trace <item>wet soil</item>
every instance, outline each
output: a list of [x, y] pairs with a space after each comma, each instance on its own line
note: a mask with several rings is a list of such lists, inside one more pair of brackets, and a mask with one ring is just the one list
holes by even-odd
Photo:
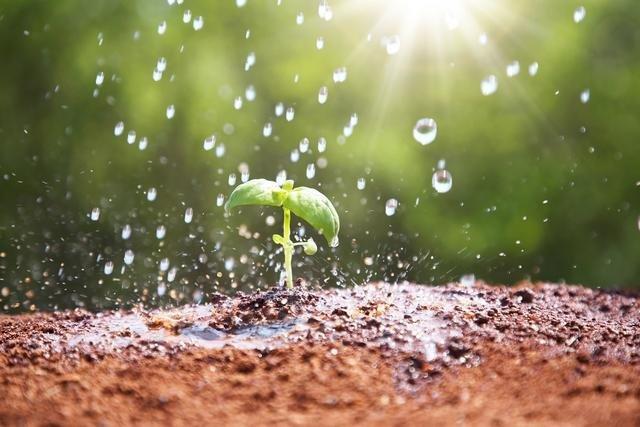
[[377, 284], [346, 290], [278, 289], [233, 297], [215, 296], [209, 304], [168, 310], [91, 313], [81, 311], [0, 317], [0, 425], [186, 425], [190, 424], [251, 425], [640, 425], [640, 300], [632, 294], [598, 291], [576, 286], [524, 283], [512, 288], [476, 284], [472, 286], [452, 285], [437, 287]]

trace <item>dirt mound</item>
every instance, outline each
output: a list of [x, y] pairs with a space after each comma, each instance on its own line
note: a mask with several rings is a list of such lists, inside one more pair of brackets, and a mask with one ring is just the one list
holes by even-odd
[[575, 286], [524, 284], [513, 288], [488, 286], [480, 283], [473, 286], [452, 285], [439, 287], [375, 284], [348, 290], [277, 289], [229, 298], [218, 295], [211, 304], [166, 310], [98, 313], [75, 312], [0, 317], [0, 369], [3, 398], [0, 402], [0, 424], [186, 424], [211, 422], [227, 424], [409, 425], [469, 423], [499, 425], [639, 425], [640, 420], [640, 302], [635, 296], [591, 290]]

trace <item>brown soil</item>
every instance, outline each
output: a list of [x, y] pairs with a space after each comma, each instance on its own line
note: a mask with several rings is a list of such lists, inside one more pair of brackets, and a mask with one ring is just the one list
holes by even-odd
[[0, 425], [202, 425], [355, 425], [640, 425], [640, 301], [634, 296], [560, 285], [522, 284], [514, 288], [494, 287], [478, 283], [473, 286], [451, 285], [444, 287], [375, 284], [352, 290], [311, 291], [300, 288], [290, 291], [280, 289], [232, 298], [217, 296], [210, 305], [146, 312], [110, 312], [95, 315], [80, 311], [19, 316], [0, 316]]

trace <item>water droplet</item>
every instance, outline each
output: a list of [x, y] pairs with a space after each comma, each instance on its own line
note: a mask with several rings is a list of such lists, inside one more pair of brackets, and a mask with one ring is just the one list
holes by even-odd
[[313, 179], [315, 176], [316, 169], [314, 163], [311, 163], [307, 165], [306, 172], [306, 177], [309, 179]]
[[437, 133], [437, 124], [434, 119], [428, 118], [422, 118], [417, 121], [415, 126], [413, 130], [413, 138], [417, 141], [422, 145], [427, 145], [431, 143], [436, 139]]
[[446, 170], [442, 169], [435, 172], [432, 177], [432, 185], [435, 191], [439, 193], [445, 193], [451, 190], [452, 186], [452, 175]]
[[157, 191], [155, 187], [152, 187], [148, 189], [147, 194], [147, 200], [150, 201], [155, 201], [155, 200], [157, 196]]
[[208, 137], [203, 141], [203, 147], [205, 151], [209, 151], [214, 148], [216, 142], [216, 138], [215, 135], [212, 135]]
[[114, 128], [114, 134], [115, 136], [119, 136], [123, 133], [124, 129], [124, 122], [121, 121], [117, 123]]
[[96, 75], [95, 84], [98, 86], [102, 85], [104, 81], [104, 72], [100, 72]]
[[161, 240], [162, 239], [165, 237], [166, 233], [166, 227], [163, 225], [161, 225], [156, 228], [156, 238]]
[[226, 149], [225, 145], [222, 143], [220, 143], [220, 144], [216, 146], [216, 150], [215, 151], [216, 157], [218, 157], [219, 158], [224, 156]]
[[326, 147], [327, 143], [326, 139], [324, 137], [320, 137], [318, 140], [317, 145], [317, 149], [319, 153], [322, 153], [326, 151]]
[[384, 39], [384, 44], [388, 55], [395, 55], [399, 52], [400, 48], [400, 39], [399, 35], [394, 35], [392, 36]]
[[243, 104], [243, 100], [241, 96], [239, 96], [234, 99], [234, 104], [233, 102], [234, 109], [238, 110], [241, 109]]
[[247, 0], [236, 0], [236, 6], [239, 8], [241, 8], [245, 6], [247, 2]]
[[186, 209], [184, 215], [184, 221], [186, 224], [190, 224], [192, 222], [193, 216], [193, 208], [190, 207]]
[[509, 63], [506, 67], [506, 73], [508, 77], [513, 77], [519, 74], [520, 70], [520, 66], [519, 62], [516, 60]]
[[274, 216], [270, 215], [269, 215], [265, 218], [265, 222], [267, 226], [273, 226], [275, 224], [275, 220]]
[[123, 260], [126, 265], [130, 265], [133, 263], [135, 256], [134, 252], [130, 249], [127, 249], [124, 254]]
[[171, 119], [174, 117], [175, 113], [175, 106], [172, 104], [166, 108], [166, 115], [167, 119]]
[[142, 137], [139, 142], [139, 143], [138, 147], [140, 151], [142, 151], [146, 149], [148, 145], [148, 138], [146, 137]]
[[290, 158], [291, 162], [295, 163], [299, 161], [300, 155], [300, 153], [297, 148], [291, 151]]
[[256, 56], [254, 52], [250, 52], [247, 57], [245, 63], [245, 71], [248, 71], [256, 62]]
[[498, 88], [498, 78], [494, 75], [489, 75], [483, 79], [481, 83], [481, 91], [482, 95], [487, 96], [494, 94]]
[[132, 144], [135, 143], [136, 139], [136, 131], [134, 130], [132, 130], [128, 132], [127, 137], [127, 142], [128, 144]]
[[152, 76], [152, 79], [157, 82], [161, 80], [163, 75], [162, 71], [158, 70], [159, 69], [154, 69]]
[[528, 68], [528, 72], [530, 76], [534, 76], [537, 74], [539, 67], [539, 66], [538, 62], [534, 62], [530, 64]]
[[573, 15], [573, 19], [575, 23], [579, 23], [583, 21], [586, 15], [586, 10], [584, 6], [579, 6], [579, 7], [575, 9]]
[[301, 153], [305, 153], [308, 151], [309, 145], [310, 144], [309, 139], [305, 137], [299, 143], [299, 149]]
[[189, 23], [191, 20], [192, 16], [191, 11], [187, 9], [187, 10], [184, 11], [183, 16], [183, 22], [185, 23]]
[[160, 297], [164, 296], [167, 288], [165, 283], [161, 282], [159, 282], [157, 288], [157, 295]]
[[167, 275], [167, 281], [169, 282], [173, 282], [175, 279], [177, 273], [177, 269], [174, 267], [170, 269]]
[[222, 194], [218, 194], [216, 200], [216, 205], [217, 207], [221, 207], [224, 203], [224, 195]]
[[478, 40], [481, 45], [486, 45], [488, 42], [488, 35], [485, 33], [483, 33], [479, 35]]
[[284, 107], [283, 103], [280, 102], [275, 105], [274, 111], [276, 116], [279, 117], [284, 113]]
[[364, 190], [366, 186], [366, 182], [365, 178], [361, 177], [359, 179], [358, 177], [357, 183], [356, 185], [358, 190]]
[[263, 129], [263, 133], [262, 131], [264, 137], [268, 137], [271, 136], [273, 128], [272, 125], [272, 123], [268, 122], [264, 125]]
[[161, 72], [164, 72], [166, 69], [167, 65], [167, 61], [165, 57], [160, 57], [157, 62], [156, 67], [157, 70]]
[[393, 216], [395, 213], [398, 206], [398, 202], [397, 199], [391, 198], [385, 203], [385, 214], [388, 216]]
[[170, 265], [170, 262], [168, 258], [163, 258], [160, 262], [160, 270], [164, 272], [165, 271], [167, 271]]
[[304, 22], [304, 14], [303, 12], [299, 12], [296, 17], [296, 24], [298, 25], [302, 25]]
[[327, 86], [323, 86], [319, 89], [318, 96], [318, 101], [320, 104], [324, 104], [327, 100], [328, 96], [328, 90]]
[[124, 240], [128, 240], [130, 237], [132, 233], [132, 229], [130, 225], [128, 224], [126, 224], [123, 228], [121, 234], [122, 239]]
[[163, 21], [158, 25], [157, 32], [160, 36], [161, 35], [165, 34], [167, 28], [167, 24], [166, 21]]
[[347, 77], [347, 68], [345, 67], [341, 67], [336, 69], [333, 71], [333, 81], [336, 83], [340, 83], [346, 81]]
[[202, 29], [204, 25], [204, 20], [202, 16], [198, 16], [198, 17], [194, 19], [193, 24], [193, 29], [196, 31], [198, 31]]
[[256, 96], [256, 91], [254, 86], [253, 85], [249, 85], [245, 90], [245, 98], [250, 102], [255, 100]]
[[276, 177], [276, 183], [280, 186], [282, 186], [286, 180], [287, 178], [287, 174], [285, 170], [280, 170], [282, 171], [279, 171]]
[[113, 272], [114, 268], [114, 263], [111, 261], [109, 261], [105, 263], [104, 268], [104, 273], [105, 275], [109, 275]]
[[94, 208], [93, 208], [90, 215], [90, 219], [93, 221], [98, 221], [100, 216], [100, 208], [96, 207]]
[[293, 120], [295, 115], [295, 111], [293, 107], [289, 107], [286, 109], [285, 118], [289, 122]]
[[236, 184], [237, 178], [235, 173], [230, 173], [228, 177], [228, 184], [229, 186], [233, 186]]
[[348, 125], [343, 128], [343, 135], [346, 137], [350, 137], [352, 134], [354, 129], [352, 126]]
[[323, 37], [317, 37], [316, 42], [316, 47], [318, 50], [322, 50], [324, 48], [325, 42]]
[[590, 99], [590, 90], [588, 89], [586, 89], [582, 91], [580, 95], [580, 101], [584, 104], [588, 103]]

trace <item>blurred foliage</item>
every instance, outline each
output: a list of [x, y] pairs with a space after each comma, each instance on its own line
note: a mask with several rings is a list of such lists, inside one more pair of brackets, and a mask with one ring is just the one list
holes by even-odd
[[[310, 281], [329, 286], [349, 286], [379, 279], [442, 283], [470, 273], [491, 282], [513, 283], [526, 278], [611, 287], [633, 287], [639, 285], [640, 136], [640, 8], [635, 0], [608, 2], [467, 0], [457, 28], [447, 29], [447, 18], [432, 0], [427, 8], [411, 10], [412, 1], [333, 0], [331, 21], [318, 17], [318, 3], [300, 0], [250, 0], [241, 8], [233, 1], [186, 0], [173, 6], [162, 0], [76, 2], [33, 0], [0, 4], [0, 232], [0, 306], [9, 311], [83, 306], [97, 308], [207, 300], [210, 292], [266, 286], [278, 281], [281, 259], [268, 239], [276, 230], [267, 215], [279, 216], [277, 210], [249, 208], [227, 219], [215, 199], [230, 192], [229, 177], [247, 164], [251, 176], [273, 179], [282, 170], [299, 185], [317, 186], [334, 201], [342, 219], [341, 244], [335, 251], [322, 246], [319, 254], [296, 268]], [[424, 147], [411, 137], [415, 122], [429, 116], [438, 122], [438, 138]], [[454, 177], [452, 191], [438, 195], [431, 186], [431, 177], [440, 158]], [[498, 76], [499, 88], [491, 97], [480, 94], [480, 81], [490, 73]], [[402, 44], [397, 55], [388, 55], [380, 40], [398, 33]], [[293, 121], [274, 115], [277, 102], [296, 108]], [[306, 136], [311, 148], [293, 163], [290, 154]], [[338, 67], [348, 68], [347, 81], [334, 84], [331, 73]], [[400, 202], [395, 216], [385, 216], [385, 201], [393, 197]], [[160, 82], [151, 78], [160, 57], [168, 61]], [[508, 79], [504, 67], [518, 59], [521, 73]], [[316, 94], [323, 84], [329, 87], [328, 103], [319, 105]], [[359, 118], [351, 136], [342, 135], [353, 113]], [[574, 24], [573, 11], [584, 4], [587, 18]], [[214, 150], [203, 150], [203, 139], [213, 134], [217, 140]], [[122, 262], [126, 249], [136, 253], [131, 266]], [[194, 219], [188, 225], [183, 219], [186, 207], [193, 207]], [[317, 163], [315, 178], [304, 176], [309, 163]], [[256, 65], [245, 71], [248, 53], [255, 52]], [[120, 230], [130, 223], [133, 236], [124, 241]], [[327, 152], [317, 152], [318, 138], [327, 138]], [[115, 137], [114, 126], [123, 120], [125, 133]], [[255, 101], [245, 99], [248, 86], [256, 88]], [[588, 87], [591, 101], [580, 103], [580, 93]], [[263, 125], [273, 123], [273, 135], [263, 137]], [[192, 22], [202, 15], [204, 27], [195, 32]], [[158, 199], [149, 202], [145, 194], [154, 186]], [[167, 231], [163, 239], [156, 238], [156, 227], [163, 225]], [[175, 104], [175, 118], [166, 119], [167, 106]], [[533, 77], [526, 70], [536, 60], [539, 72]], [[127, 144], [128, 131], [136, 130], [136, 143]], [[355, 188], [360, 176], [367, 179], [365, 190]], [[140, 151], [138, 142], [146, 135], [149, 147]], [[89, 219], [93, 208], [101, 209], [98, 221]], [[159, 267], [164, 257], [171, 264], [168, 272]], [[106, 262], [113, 262], [114, 272], [105, 275]], [[324, 49], [315, 48], [318, 36], [324, 37]], [[233, 108], [237, 96], [244, 98], [241, 109]], [[483, 32], [489, 37], [486, 46], [477, 41]], [[191, 22], [183, 23], [184, 11], [191, 10]], [[167, 23], [166, 33], [157, 34], [162, 21]], [[96, 85], [97, 74], [104, 73], [104, 83]], [[305, 23], [295, 23], [301, 11]]]

